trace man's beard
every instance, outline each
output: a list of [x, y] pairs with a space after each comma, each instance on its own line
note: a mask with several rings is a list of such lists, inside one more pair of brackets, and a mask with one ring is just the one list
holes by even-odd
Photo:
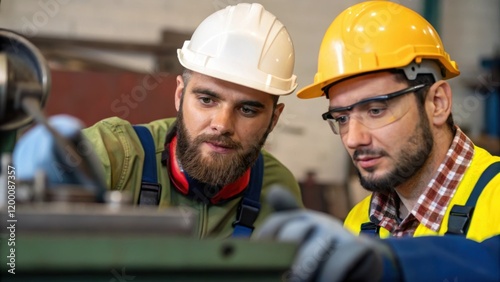
[[[415, 132], [408, 140], [408, 146], [405, 146], [395, 164], [393, 169], [380, 178], [376, 179], [372, 177], [363, 177], [358, 168], [358, 174], [362, 187], [369, 191], [378, 192], [387, 194], [393, 191], [400, 185], [418, 173], [423, 168], [431, 153], [433, 146], [433, 138], [429, 123], [424, 114], [420, 112], [420, 121]], [[358, 154], [385, 154], [385, 152], [375, 152], [368, 150], [356, 150], [353, 157]]]
[[[211, 135], [205, 134], [198, 136], [192, 141], [185, 127], [182, 112], [179, 112], [177, 119], [177, 142], [176, 155], [184, 171], [191, 177], [199, 181], [210, 185], [222, 187], [235, 181], [245, 173], [256, 161], [270, 131], [271, 127], [271, 123], [262, 138], [248, 149], [244, 151], [241, 144], [232, 140], [230, 137], [223, 135]], [[200, 146], [206, 141], [214, 141], [236, 152], [232, 154], [220, 154], [212, 151], [206, 158], [202, 154]]]

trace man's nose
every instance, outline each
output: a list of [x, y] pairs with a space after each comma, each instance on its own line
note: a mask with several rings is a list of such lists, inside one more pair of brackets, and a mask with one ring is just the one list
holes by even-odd
[[347, 132], [340, 134], [342, 135], [342, 139], [344, 143], [348, 148], [353, 149], [357, 148], [360, 146], [364, 146], [369, 144], [370, 140], [370, 135], [369, 128], [365, 126], [362, 122], [354, 118], [351, 118], [348, 125]]
[[220, 134], [232, 134], [234, 131], [235, 121], [234, 112], [232, 109], [225, 107], [218, 107], [214, 113], [212, 117], [211, 126], [211, 130], [214, 131], [218, 132]]

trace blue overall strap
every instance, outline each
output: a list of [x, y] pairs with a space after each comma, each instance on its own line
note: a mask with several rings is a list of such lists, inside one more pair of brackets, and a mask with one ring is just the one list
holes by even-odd
[[[370, 221], [367, 222], [363, 223], [362, 222], [360, 229], [360, 234], [363, 234], [368, 236], [379, 237], [379, 235], [380, 227], [376, 224]], [[371, 203], [368, 209], [368, 216], [370, 219], [370, 217]], [[373, 199], [370, 199], [370, 204], [372, 200]], [[373, 197], [373, 193], [372, 196], [370, 197]]]
[[500, 162], [496, 162], [491, 164], [482, 174], [476, 184], [465, 205], [455, 205], [451, 208], [448, 224], [448, 229], [445, 235], [457, 235], [466, 236], [468, 231], [468, 230], [476, 203], [481, 193], [485, 187], [490, 181], [494, 177], [500, 172]]
[[377, 237], [379, 236], [380, 227], [376, 224], [372, 222], [361, 223], [360, 234]]
[[263, 179], [264, 163], [262, 154], [260, 154], [256, 162], [251, 169], [250, 180], [248, 187], [245, 191], [238, 207], [236, 219], [233, 223], [234, 228], [232, 237], [246, 238], [250, 237], [254, 229], [253, 225], [260, 211], [261, 206], [260, 203], [260, 198]]
[[158, 205], [159, 203], [161, 188], [161, 186], [157, 178], [157, 170], [155, 148], [154, 140], [152, 135], [150, 131], [144, 126], [134, 125], [133, 127], [137, 134], [141, 142], [142, 146], [144, 150], [144, 162], [143, 167], [141, 184], [138, 205]]

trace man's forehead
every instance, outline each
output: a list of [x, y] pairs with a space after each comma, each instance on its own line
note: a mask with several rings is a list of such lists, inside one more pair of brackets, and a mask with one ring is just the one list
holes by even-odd
[[404, 83], [396, 81], [396, 74], [386, 71], [384, 72], [368, 73], [368, 74], [346, 79], [330, 87], [329, 94], [330, 104], [336, 104], [344, 106], [346, 102], [351, 104], [364, 99], [390, 93], [399, 90]]
[[263, 102], [268, 101], [272, 101], [271, 94], [258, 90], [231, 82], [194, 72], [189, 82], [188, 88], [195, 92], [211, 92], [221, 98], [235, 99], [240, 100], [254, 100]]

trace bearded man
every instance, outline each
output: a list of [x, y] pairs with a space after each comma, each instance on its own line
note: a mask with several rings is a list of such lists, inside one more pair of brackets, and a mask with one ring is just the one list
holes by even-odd
[[[273, 211], [263, 199], [272, 185], [286, 186], [301, 204], [299, 185], [291, 172], [270, 154], [262, 149], [268, 135], [273, 130], [285, 105], [278, 102], [279, 95], [291, 94], [297, 86], [296, 77], [293, 73], [294, 61], [294, 48], [286, 28], [276, 18], [259, 4], [242, 3], [216, 12], [204, 20], [198, 27], [191, 38], [178, 52], [178, 60], [185, 69], [183, 74], [176, 77], [175, 104], [178, 113], [176, 118], [168, 118], [141, 125], [142, 129], [132, 126], [128, 121], [115, 117], [105, 119], [82, 131], [92, 144], [103, 165], [108, 188], [116, 190], [131, 191], [137, 204], [154, 204], [160, 207], [183, 206], [194, 208], [199, 213], [198, 232], [199, 238], [210, 237], [247, 236]], [[144, 128], [146, 139], [153, 139], [148, 148], [154, 151], [151, 158], [143, 144]], [[154, 181], [145, 181], [144, 175], [152, 172]]]

